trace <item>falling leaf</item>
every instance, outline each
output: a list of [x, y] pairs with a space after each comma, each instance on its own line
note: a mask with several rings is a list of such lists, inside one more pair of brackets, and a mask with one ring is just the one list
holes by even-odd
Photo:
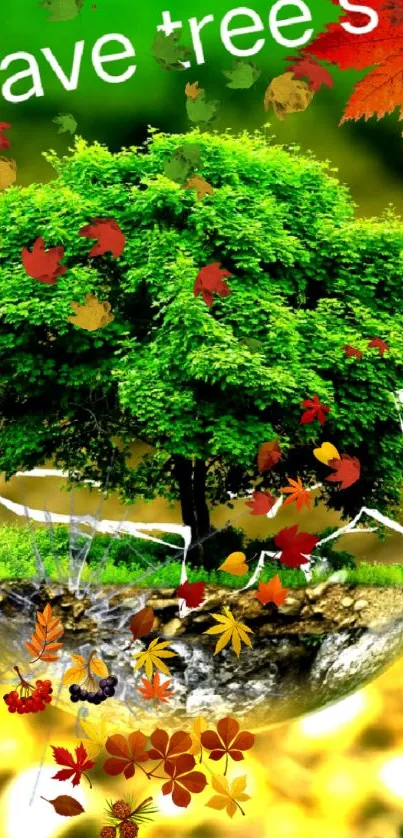
[[56, 284], [57, 277], [61, 276], [67, 271], [67, 267], [59, 264], [64, 255], [64, 249], [62, 246], [52, 247], [45, 251], [44, 237], [38, 237], [35, 242], [31, 251], [24, 247], [22, 250], [22, 259], [25, 270], [28, 275], [42, 283], [51, 285]]
[[296, 502], [297, 511], [300, 511], [305, 504], [309, 510], [312, 502], [312, 496], [309, 490], [304, 489], [301, 479], [298, 476], [297, 479], [287, 478], [289, 485], [290, 486], [280, 489], [280, 492], [284, 494], [289, 494], [289, 497], [285, 500], [283, 505], [284, 507], [293, 503]]
[[281, 458], [281, 452], [277, 437], [276, 439], [263, 443], [259, 450], [257, 460], [259, 472], [262, 473], [271, 469], [276, 465]]
[[340, 457], [339, 453], [335, 446], [328, 442], [323, 442], [320, 448], [315, 448], [313, 452], [314, 455], [318, 460], [328, 466], [329, 461], [333, 459], [339, 459]]
[[103, 749], [107, 736], [107, 724], [105, 718], [101, 716], [100, 720], [95, 723], [90, 722], [86, 719], [80, 717], [80, 726], [85, 734], [85, 738], [83, 742], [89, 759], [95, 759]]
[[70, 817], [79, 815], [85, 811], [81, 804], [75, 799], [66, 795], [62, 795], [52, 800], [49, 800], [41, 796], [41, 798], [53, 806], [57, 814], [67, 817]]
[[263, 492], [255, 491], [253, 495], [252, 500], [246, 501], [245, 505], [249, 507], [252, 515], [260, 515], [267, 514], [275, 504], [276, 500], [271, 494], [270, 492]]
[[157, 62], [163, 69], [168, 71], [175, 70], [185, 70], [183, 63], [190, 57], [191, 53], [190, 49], [179, 43], [182, 35], [182, 27], [167, 35], [162, 31], [158, 31], [154, 38], [152, 46], [152, 54]]
[[230, 717], [226, 717], [218, 721], [217, 726], [217, 732], [210, 730], [204, 731], [201, 735], [201, 741], [203, 748], [210, 751], [209, 758], [217, 762], [226, 755], [235, 761], [240, 761], [244, 759], [243, 751], [248, 750], [253, 747], [255, 740], [254, 735], [247, 731], [240, 732], [240, 725], [236, 719]]
[[246, 775], [235, 778], [230, 785], [226, 777], [219, 775], [211, 775], [211, 782], [213, 789], [219, 793], [213, 796], [205, 805], [213, 809], [218, 810], [226, 809], [227, 814], [232, 818], [238, 809], [242, 815], [246, 815], [239, 803], [250, 799], [250, 796], [245, 793], [247, 779]]
[[181, 730], [177, 731], [170, 737], [166, 730], [158, 728], [151, 734], [150, 738], [152, 747], [148, 752], [149, 758], [153, 760], [164, 760], [164, 770], [167, 770], [168, 763], [176, 760], [178, 756], [188, 751], [192, 745], [192, 740], [190, 734]]
[[[390, 351], [390, 349], [388, 345], [382, 340], [378, 338], [373, 338], [368, 344], [368, 348], [378, 348], [379, 353], [382, 357], [385, 351]], [[403, 69], [403, 59], [402, 61], [402, 71]]]
[[304, 532], [298, 532], [298, 524], [294, 526], [282, 529], [275, 537], [274, 541], [276, 545], [281, 551], [280, 561], [289, 567], [296, 568], [302, 564], [306, 564], [308, 560], [305, 556], [309, 556], [319, 540], [317, 536]]
[[176, 589], [176, 595], [180, 598], [184, 599], [185, 603], [188, 608], [198, 608], [203, 603], [204, 599], [206, 584], [205, 582], [199, 582], [189, 583], [189, 581], [185, 581]]
[[230, 295], [231, 291], [227, 284], [223, 281], [223, 277], [228, 278], [232, 276], [227, 270], [221, 268], [221, 262], [215, 262], [207, 265], [200, 270], [197, 276], [194, 286], [194, 296], [197, 297], [201, 294], [202, 297], [207, 306], [211, 307], [213, 303], [213, 292], [222, 297], [226, 297]]
[[344, 345], [342, 348], [345, 352], [346, 357], [351, 358], [351, 357], [355, 357], [359, 360], [361, 360], [363, 356], [363, 353], [359, 350], [352, 346], [348, 345]]
[[72, 114], [66, 114], [60, 113], [51, 121], [59, 126], [58, 134], [70, 133], [72, 135], [76, 132], [77, 128], [77, 122]]
[[194, 189], [198, 192], [196, 196], [198, 201], [202, 200], [206, 195], [213, 195], [214, 191], [213, 187], [199, 175], [193, 175], [188, 181], [188, 182], [184, 184], [182, 188], [187, 190]]
[[208, 124], [217, 116], [220, 104], [218, 100], [206, 100], [206, 95], [204, 90], [195, 100], [188, 98], [187, 97], [186, 104], [187, 113], [190, 121], [197, 123]]
[[64, 645], [56, 641], [62, 636], [64, 629], [60, 622], [59, 618], [53, 616], [51, 605], [48, 603], [42, 612], [37, 611], [37, 618], [34, 633], [29, 641], [25, 643], [27, 650], [33, 655], [34, 659], [31, 663], [41, 660], [49, 662], [59, 660], [59, 655], [55, 653]]
[[175, 761], [167, 762], [165, 770], [171, 779], [163, 785], [161, 790], [164, 795], [172, 794], [172, 800], [175, 805], [185, 809], [191, 801], [191, 794], [202, 792], [207, 784], [207, 780], [203, 772], [193, 771], [195, 764], [195, 760], [193, 756], [189, 754], [181, 754]]
[[175, 182], [183, 186], [187, 183], [192, 172], [200, 167], [200, 156], [201, 150], [199, 145], [194, 143], [187, 143], [177, 147], [169, 159], [164, 162], [164, 171], [166, 176]]
[[246, 555], [242, 552], [232, 552], [227, 558], [224, 562], [218, 569], [226, 572], [232, 575], [237, 576], [241, 576], [248, 572], [249, 568], [246, 562]]
[[148, 635], [152, 630], [155, 618], [154, 612], [151, 607], [145, 607], [136, 613], [131, 619], [129, 626], [131, 632], [133, 636], [133, 641]]
[[192, 741], [192, 745], [188, 752], [194, 755], [198, 754], [198, 755], [202, 756], [202, 752], [201, 735], [203, 731], [207, 730], [207, 721], [204, 717], [200, 715], [193, 721], [192, 728], [190, 734]]
[[17, 175], [17, 165], [15, 160], [9, 159], [5, 157], [0, 157], [0, 191], [4, 190], [10, 186], [15, 182]]
[[249, 89], [261, 75], [261, 70], [252, 62], [237, 58], [231, 71], [223, 71], [225, 76], [231, 81], [226, 86], [233, 89]]
[[293, 62], [287, 71], [292, 72], [293, 77], [299, 79], [304, 78], [308, 79], [309, 88], [314, 92], [318, 91], [323, 84], [331, 88], [335, 85], [332, 77], [328, 70], [310, 57], [302, 58], [289, 57], [285, 60]]
[[332, 482], [340, 482], [339, 489], [345, 489], [349, 487], [359, 480], [361, 471], [360, 460], [356, 457], [352, 457], [343, 453], [339, 459], [333, 459], [328, 462], [329, 467], [335, 470], [335, 473], [327, 477], [325, 481]]
[[78, 327], [88, 331], [95, 331], [106, 326], [114, 320], [114, 316], [111, 312], [111, 306], [109, 302], [100, 302], [94, 294], [88, 293], [85, 298], [85, 302], [83, 306], [76, 302], [71, 302], [71, 307], [75, 315], [68, 318], [69, 322]]
[[241, 641], [252, 647], [251, 641], [246, 632], [253, 633], [251, 629], [242, 623], [236, 621], [234, 617], [228, 608], [223, 606], [223, 614], [210, 614], [219, 624], [210, 628], [202, 633], [211, 635], [222, 634], [222, 637], [218, 639], [214, 654], [217, 654], [232, 641], [232, 646], [236, 655], [239, 657], [241, 650]]
[[137, 692], [145, 699], [148, 700], [160, 701], [164, 703], [167, 703], [174, 693], [171, 687], [172, 681], [168, 680], [161, 683], [159, 672], [156, 672], [153, 677], [152, 681], [144, 677], [142, 679], [142, 687], [137, 688]]
[[47, 18], [49, 22], [62, 22], [74, 19], [79, 13], [82, 7], [84, 0], [41, 0], [40, 5], [51, 13], [51, 16]]
[[108, 738], [105, 744], [105, 748], [112, 758], [106, 760], [104, 764], [103, 769], [108, 775], [113, 776], [123, 773], [126, 779], [131, 779], [135, 774], [136, 765], [149, 759], [148, 754], [145, 750], [147, 742], [147, 738], [141, 731], [137, 731], [130, 734], [126, 737], [118, 733]]
[[290, 589], [283, 588], [281, 582], [279, 575], [277, 574], [267, 583], [261, 581], [255, 594], [258, 600], [264, 605], [269, 603], [273, 603], [278, 606], [283, 605], [286, 599]]
[[[65, 748], [52, 746], [53, 754], [55, 760], [58, 765], [68, 766], [51, 777], [60, 781], [71, 779], [73, 787], [79, 785], [82, 775], [86, 776], [86, 772], [90, 770], [96, 763], [88, 759], [88, 755], [82, 741], [79, 746], [75, 748], [76, 759], [74, 761], [74, 756]], [[90, 780], [86, 778], [91, 786]]]
[[300, 420], [300, 424], [312, 423], [316, 418], [322, 426], [325, 422], [326, 418], [326, 413], [330, 413], [330, 409], [327, 405], [322, 405], [318, 396], [316, 395], [311, 399], [307, 399], [301, 402], [302, 407], [304, 407], [305, 411]]
[[194, 101], [201, 94], [206, 92], [198, 87], [199, 82], [197, 81], [191, 84], [188, 82], [185, 87], [185, 92], [186, 96]]
[[150, 680], [153, 672], [153, 667], [160, 670], [166, 675], [170, 675], [170, 671], [162, 659], [177, 656], [176, 652], [166, 651], [170, 641], [161, 641], [160, 638], [155, 638], [149, 645], [146, 651], [136, 653], [133, 657], [138, 659], [135, 667], [135, 671], [143, 667], [144, 666], [147, 676]]
[[121, 255], [124, 249], [126, 241], [125, 236], [117, 222], [112, 218], [107, 219], [93, 218], [90, 224], [80, 229], [79, 235], [91, 239], [98, 239], [97, 244], [93, 245], [89, 253], [89, 257], [94, 257], [102, 255], [109, 251], [116, 260]]
[[284, 120], [286, 114], [305, 111], [312, 100], [314, 93], [308, 86], [306, 82], [294, 79], [292, 72], [287, 72], [273, 79], [267, 89], [265, 96], [264, 103], [266, 112], [272, 106], [276, 115], [280, 120]]
[[10, 130], [11, 126], [8, 122], [0, 122], [0, 149], [5, 149], [10, 148], [10, 141], [4, 132]]

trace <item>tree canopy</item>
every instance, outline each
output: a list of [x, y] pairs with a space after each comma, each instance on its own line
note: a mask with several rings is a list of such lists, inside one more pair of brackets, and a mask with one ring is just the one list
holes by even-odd
[[[326, 482], [322, 494], [327, 504], [351, 515], [365, 501], [387, 511], [398, 501], [403, 471], [403, 443], [392, 393], [403, 385], [403, 304], [401, 293], [403, 226], [390, 210], [380, 219], [355, 220], [355, 205], [328, 165], [294, 147], [274, 146], [259, 134], [235, 136], [193, 132], [169, 136], [152, 130], [145, 146], [112, 153], [102, 146], [78, 139], [71, 155], [59, 159], [53, 152], [46, 154], [58, 174], [51, 183], [10, 188], [0, 195], [0, 414], [0, 467], [8, 476], [52, 458], [76, 479], [93, 478], [129, 500], [162, 496], [181, 499], [184, 517], [199, 535], [208, 529], [208, 508], [256, 485], [284, 486], [285, 476], [319, 480], [330, 472], [313, 457], [313, 448], [325, 440], [361, 461], [361, 479], [343, 492]], [[48, 246], [64, 245], [67, 270], [51, 287], [26, 275], [20, 249], [31, 246], [40, 235]], [[167, 178], [165, 165], [177, 148], [195, 142], [200, 148], [200, 172], [215, 192], [198, 202], [196, 193]], [[89, 258], [89, 242], [77, 232], [94, 218], [114, 218], [127, 238], [122, 256]], [[111, 303], [114, 321], [90, 333], [69, 322], [72, 301], [83, 304], [88, 292]], [[218, 261], [228, 273], [229, 297], [215, 297], [211, 308], [193, 290], [199, 269]], [[256, 455], [261, 445], [278, 436], [284, 455], [274, 471], [258, 476]], [[300, 425], [301, 402], [316, 395], [330, 408], [325, 424]], [[127, 454], [135, 438], [151, 446], [139, 464], [131, 465]], [[376, 336], [387, 342], [390, 350], [382, 355], [367, 343]], [[363, 351], [363, 358], [347, 358], [342, 348], [346, 343]]]

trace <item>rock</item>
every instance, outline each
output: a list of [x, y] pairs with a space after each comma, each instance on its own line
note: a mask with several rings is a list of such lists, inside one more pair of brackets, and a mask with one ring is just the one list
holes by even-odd
[[65, 594], [65, 590], [62, 586], [52, 585], [46, 585], [44, 588], [44, 592], [48, 601], [52, 602], [61, 597]]
[[168, 622], [165, 626], [162, 627], [161, 632], [163, 636], [167, 638], [176, 636], [185, 633], [186, 629], [182, 624], [181, 620], [177, 618], [173, 618], [172, 620]]
[[306, 605], [302, 608], [301, 613], [301, 617], [305, 618], [313, 616], [312, 615], [312, 609], [310, 605]]
[[354, 615], [350, 615], [342, 619], [338, 624], [341, 628], [348, 627], [354, 624], [356, 619]]
[[72, 611], [74, 619], [78, 620], [81, 615], [84, 614], [85, 610], [85, 606], [83, 602], [75, 602], [72, 607]]
[[360, 599], [355, 602], [353, 610], [356, 612], [358, 612], [368, 607], [368, 601], [364, 599]]
[[156, 597], [151, 596], [146, 602], [146, 606], [150, 606], [155, 610], [153, 611], [164, 610], [170, 608], [175, 608], [176, 612], [178, 609], [178, 599], [164, 599]]
[[350, 597], [344, 597], [341, 601], [341, 606], [344, 608], [348, 608], [352, 606], [354, 602], [354, 599]]
[[309, 602], [313, 602], [320, 598], [328, 587], [328, 582], [324, 581], [313, 588], [307, 588], [305, 594], [306, 594], [306, 598]]
[[281, 614], [288, 616], [297, 616], [301, 613], [302, 603], [300, 600], [292, 598], [293, 597], [288, 597], [284, 604], [278, 609]]
[[324, 614], [323, 606], [319, 605], [317, 605], [313, 607], [312, 612], [312, 616], [318, 619], [323, 619], [325, 615]]

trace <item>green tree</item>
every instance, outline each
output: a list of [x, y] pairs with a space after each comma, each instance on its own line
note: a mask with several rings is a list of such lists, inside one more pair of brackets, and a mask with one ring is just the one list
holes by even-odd
[[[228, 492], [242, 493], [257, 484], [279, 489], [287, 476], [319, 480], [330, 472], [313, 457], [312, 448], [325, 439], [362, 461], [362, 478], [344, 492], [325, 482], [325, 503], [352, 515], [364, 501], [387, 511], [398, 501], [402, 479], [403, 445], [392, 392], [403, 385], [403, 306], [401, 294], [403, 227], [390, 211], [382, 219], [354, 220], [354, 205], [346, 188], [330, 173], [329, 166], [294, 148], [271, 145], [259, 135], [232, 136], [193, 132], [183, 136], [152, 132], [146, 147], [112, 154], [105, 147], [78, 139], [72, 156], [47, 155], [58, 175], [50, 184], [10, 188], [0, 196], [1, 249], [0, 254], [0, 467], [9, 477], [19, 469], [34, 467], [48, 458], [69, 471], [72, 480], [95, 479], [127, 500], [160, 496], [181, 501], [183, 517], [198, 541], [210, 530], [210, 506], [228, 501]], [[194, 191], [184, 190], [164, 175], [164, 163], [186, 142], [200, 145], [201, 174], [214, 188], [216, 194], [198, 202]], [[21, 247], [30, 245], [42, 234], [47, 247], [63, 244], [68, 270], [53, 287], [27, 277], [21, 261]], [[90, 241], [78, 235], [79, 229], [95, 217], [116, 219], [127, 237], [125, 250], [117, 261], [108, 254], [89, 260]], [[70, 324], [71, 300], [82, 304], [88, 291], [111, 303], [115, 320], [95, 333]], [[230, 273], [230, 297], [215, 297], [211, 309], [192, 290], [200, 268], [218, 260]], [[256, 457], [261, 444], [278, 436], [284, 455], [275, 470], [259, 478]], [[316, 394], [331, 409], [325, 425], [300, 425], [301, 401]], [[130, 447], [136, 438], [149, 446], [138, 464], [129, 460]], [[382, 356], [366, 346], [372, 337], [384, 338], [391, 349]], [[347, 343], [365, 351], [362, 360], [346, 358], [342, 348]]]

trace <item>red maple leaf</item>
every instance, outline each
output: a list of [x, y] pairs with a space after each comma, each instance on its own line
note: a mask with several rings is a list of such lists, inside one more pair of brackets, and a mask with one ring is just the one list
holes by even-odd
[[384, 341], [379, 338], [373, 338], [368, 344], [368, 348], [378, 348], [379, 352], [379, 353], [382, 357], [385, 351], [389, 351], [389, 347]]
[[279, 606], [283, 605], [286, 599], [290, 589], [283, 588], [279, 575], [277, 574], [267, 583], [263, 582], [259, 582], [258, 590], [255, 591], [256, 598], [264, 605], [269, 603], [273, 603]]
[[363, 355], [361, 351], [350, 345], [344, 345], [342, 348], [345, 352], [346, 357], [355, 357], [360, 360], [362, 359]]
[[227, 278], [232, 276], [228, 271], [221, 268], [221, 262], [215, 262], [207, 265], [200, 270], [196, 278], [194, 286], [194, 296], [197, 297], [201, 294], [202, 298], [209, 308], [213, 303], [213, 295], [214, 291], [219, 297], [226, 297], [230, 295], [231, 291], [227, 284], [223, 281], [223, 277]]
[[89, 255], [91, 257], [102, 255], [108, 252], [112, 253], [115, 259], [121, 255], [124, 249], [126, 241], [125, 236], [116, 221], [112, 219], [104, 219], [96, 218], [91, 220], [91, 224], [85, 226], [79, 231], [79, 235], [89, 238], [95, 238], [99, 240], [91, 249]]
[[172, 800], [175, 805], [181, 807], [186, 808], [191, 801], [191, 794], [202, 792], [207, 784], [207, 780], [205, 776], [202, 772], [192, 770], [195, 766], [195, 757], [189, 754], [182, 754], [173, 761], [166, 764], [165, 771], [171, 779], [163, 785], [161, 790], [164, 795], [172, 794]]
[[58, 765], [68, 766], [58, 772], [51, 778], [62, 781], [72, 779], [72, 785], [75, 786], [79, 785], [82, 776], [96, 764], [94, 761], [88, 759], [87, 752], [81, 741], [79, 746], [75, 748], [76, 760], [74, 760], [74, 756], [65, 748], [52, 746], [54, 758]]
[[64, 257], [64, 250], [63, 246], [52, 247], [45, 251], [44, 237], [38, 237], [33, 246], [32, 252], [24, 247], [22, 250], [22, 260], [26, 273], [30, 276], [45, 284], [51, 285], [56, 284], [57, 277], [62, 275], [67, 271], [67, 267], [59, 264], [60, 260]]
[[272, 496], [270, 492], [262, 492], [256, 491], [253, 495], [252, 500], [246, 501], [245, 505], [249, 507], [252, 515], [260, 515], [267, 514], [271, 509], [277, 500]]
[[293, 569], [308, 562], [307, 556], [309, 556], [320, 539], [318, 537], [306, 532], [298, 532], [298, 525], [282, 529], [275, 537], [274, 541], [276, 545], [281, 551], [280, 561]]
[[204, 600], [204, 595], [206, 586], [205, 582], [199, 582], [189, 583], [189, 581], [185, 581], [176, 589], [176, 595], [180, 598], [184, 599], [187, 607], [192, 608], [196, 608], [200, 606]]
[[0, 122], [0, 149], [4, 150], [10, 147], [10, 141], [6, 135], [3, 133], [11, 128], [11, 126], [9, 123], [5, 122]]
[[326, 415], [331, 409], [327, 406], [321, 404], [319, 397], [316, 395], [311, 399], [307, 399], [301, 402], [302, 407], [304, 407], [306, 411], [301, 417], [300, 424], [312, 423], [316, 419], [323, 425], [326, 419]]
[[298, 58], [291, 56], [285, 60], [293, 62], [288, 68], [288, 72], [292, 72], [295, 78], [308, 78], [309, 87], [316, 93], [323, 84], [331, 88], [334, 86], [334, 81], [328, 70], [312, 59], [308, 57], [304, 58]]
[[263, 443], [259, 450], [257, 458], [258, 466], [258, 470], [262, 473], [269, 470], [274, 467], [281, 458], [282, 454], [277, 438], [269, 442]]
[[383, 5], [383, 10], [391, 12], [390, 16], [390, 20], [393, 25], [399, 25], [403, 24], [403, 5], [402, 0], [389, 0]]
[[340, 459], [333, 459], [328, 461], [328, 466], [333, 469], [334, 469], [335, 473], [327, 477], [325, 481], [332, 482], [341, 482], [339, 489], [345, 489], [351, 486], [360, 478], [361, 468], [359, 459], [356, 457], [351, 457], [346, 454], [342, 454]]

